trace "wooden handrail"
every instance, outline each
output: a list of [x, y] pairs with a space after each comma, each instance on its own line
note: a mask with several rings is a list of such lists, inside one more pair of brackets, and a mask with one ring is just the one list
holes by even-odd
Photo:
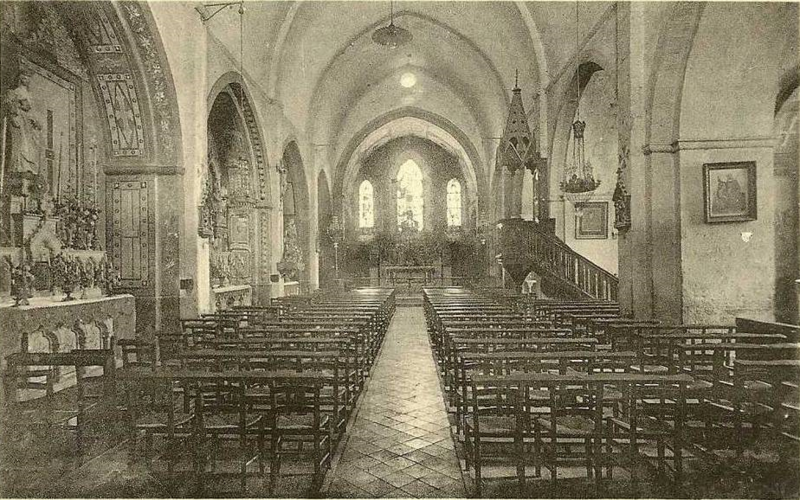
[[523, 238], [525, 243], [522, 253], [524, 258], [530, 259], [536, 270], [560, 281], [576, 292], [586, 297], [617, 302], [619, 282], [618, 278], [571, 248], [554, 234], [547, 232], [533, 222], [525, 221]]

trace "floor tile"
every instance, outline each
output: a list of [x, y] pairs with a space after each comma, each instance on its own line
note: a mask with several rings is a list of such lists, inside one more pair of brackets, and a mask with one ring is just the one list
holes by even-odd
[[366, 391], [362, 395], [362, 402], [338, 466], [328, 474], [333, 474], [330, 484], [340, 486], [350, 484], [372, 497], [442, 497], [445, 489], [448, 497], [464, 497], [465, 492], [459, 479], [460, 469], [450, 436], [450, 427], [437, 371], [425, 326], [424, 314], [421, 308], [398, 308], [388, 330], [379, 356], [372, 370]]

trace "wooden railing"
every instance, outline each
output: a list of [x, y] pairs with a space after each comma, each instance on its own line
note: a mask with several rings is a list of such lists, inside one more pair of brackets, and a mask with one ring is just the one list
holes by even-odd
[[509, 224], [504, 223], [504, 229], [513, 233], [503, 240], [507, 242], [503, 250], [504, 267], [507, 256], [513, 256], [514, 264], [518, 266], [526, 264], [546, 281], [565, 291], [567, 295], [612, 301], [616, 301], [618, 296], [618, 278], [574, 250], [552, 233], [546, 231], [534, 222], [517, 220]]

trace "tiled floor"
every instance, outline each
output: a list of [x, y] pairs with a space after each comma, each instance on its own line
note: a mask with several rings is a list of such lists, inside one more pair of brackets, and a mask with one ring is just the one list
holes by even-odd
[[330, 472], [324, 496], [335, 497], [465, 497], [465, 492], [460, 467], [455, 452], [436, 368], [426, 331], [422, 307], [398, 308], [386, 335], [382, 349], [371, 375], [368, 387], [337, 464]]

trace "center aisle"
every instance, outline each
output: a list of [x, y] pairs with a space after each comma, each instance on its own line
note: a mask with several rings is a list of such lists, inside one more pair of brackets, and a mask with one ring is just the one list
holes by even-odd
[[348, 433], [348, 438], [338, 464], [329, 473], [329, 486], [323, 495], [333, 497], [465, 497], [465, 491], [460, 469], [451, 438], [445, 406], [421, 307], [397, 308], [385, 337], [381, 352], [374, 367], [356, 419]]

